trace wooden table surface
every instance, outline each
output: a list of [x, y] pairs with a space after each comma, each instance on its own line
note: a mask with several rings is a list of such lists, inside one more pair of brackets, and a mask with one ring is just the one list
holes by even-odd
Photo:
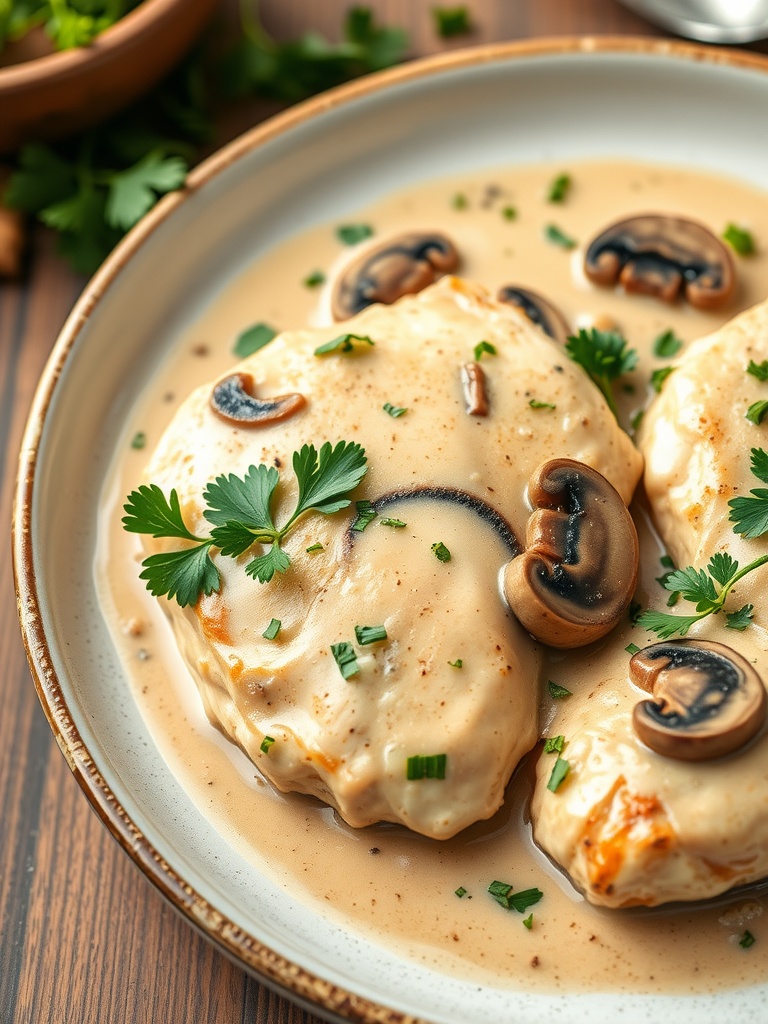
[[[52, 737], [32, 684], [18, 629], [8, 541], [0, 554], [0, 1024], [123, 1024], [129, 1022], [162, 1024], [240, 1022], [307, 1024], [318, 1020], [272, 993], [217, 952], [168, 907], [108, 835], [80, 791]], [[0, 521], [9, 530], [17, 453], [36, 382], [58, 332], [84, 284], [56, 255], [53, 239], [42, 230], [34, 231], [22, 281], [0, 284]], [[562, 34], [659, 34], [659, 30], [611, 0], [466, 0], [477, 29], [471, 39], [443, 42], [434, 35], [431, 19], [432, 0], [365, 0], [386, 21], [409, 29], [414, 56], [464, 44]], [[336, 36], [349, 0], [262, 0], [263, 22], [279, 37], [288, 38], [311, 26]]]

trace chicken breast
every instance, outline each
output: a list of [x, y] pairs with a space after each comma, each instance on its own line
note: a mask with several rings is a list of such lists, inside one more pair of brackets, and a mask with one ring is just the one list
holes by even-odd
[[[604, 648], [569, 658], [556, 680], [574, 693], [559, 704], [547, 734], [565, 736], [566, 745], [561, 755], [571, 769], [556, 791], [546, 789], [553, 769], [553, 755], [541, 755], [531, 813], [536, 841], [571, 877], [592, 903], [615, 907], [706, 899], [768, 875], [768, 735], [764, 725], [754, 739], [728, 755], [692, 762], [656, 753], [641, 742], [633, 726], [634, 707], [649, 696], [630, 681], [627, 642], [650, 643], [657, 638], [636, 628], [611, 637]], [[750, 449], [767, 446], [766, 426], [752, 423], [744, 415], [752, 403], [768, 398], [768, 384], [746, 372], [751, 359], [759, 364], [768, 358], [768, 304], [763, 304], [741, 315], [718, 332], [688, 346], [645, 418], [641, 439], [646, 489], [655, 525], [677, 565], [704, 568], [714, 552], [727, 552], [743, 565], [768, 552], [768, 538], [745, 539], [734, 533], [728, 500], [761, 485], [750, 469]], [[735, 586], [726, 610], [753, 603], [754, 621], [744, 632], [726, 628], [722, 613], [695, 624], [688, 636], [719, 642], [738, 652], [768, 682], [766, 567], [756, 569]], [[653, 579], [661, 573], [655, 553], [642, 572], [640, 594], [649, 594], [652, 607], [682, 615], [695, 610], [688, 602], [666, 608], [667, 593]], [[646, 537], [646, 551], [654, 547], [652, 537]]]
[[[222, 473], [243, 476], [251, 465], [264, 464], [280, 469], [276, 521], [284, 522], [295, 505], [297, 490], [290, 456], [304, 444], [355, 440], [366, 448], [369, 470], [352, 498], [372, 501], [399, 492], [362, 533], [350, 530], [355, 508], [329, 516], [306, 515], [284, 542], [293, 562], [286, 573], [260, 585], [242, 570], [252, 553], [236, 558], [214, 556], [222, 577], [221, 590], [185, 609], [165, 601], [177, 638], [211, 720], [242, 747], [277, 788], [314, 795], [332, 805], [354, 827], [382, 820], [399, 822], [430, 837], [446, 838], [499, 808], [512, 770], [538, 737], [537, 709], [541, 653], [500, 599], [498, 577], [529, 517], [524, 491], [533, 468], [556, 455], [572, 458], [599, 469], [628, 502], [641, 472], [641, 459], [587, 377], [536, 327], [478, 287], [449, 278], [390, 307], [372, 306], [341, 326], [287, 332], [234, 369], [251, 375], [258, 396], [300, 395], [293, 414], [275, 423], [249, 427], [228, 423], [210, 409], [211, 386], [200, 388], [182, 405], [146, 468], [146, 481], [177, 492], [188, 527], [204, 535], [202, 490]], [[358, 671], [344, 679], [330, 648], [343, 640], [355, 651]], [[385, 626], [387, 638], [365, 646], [356, 641], [355, 626]], [[323, 356], [315, 350], [343, 333], [360, 337]], [[467, 412], [480, 387], [488, 406], [486, 415]], [[409, 759], [423, 758], [426, 777], [409, 778]], [[262, 637], [273, 617], [282, 624], [275, 640]], [[408, 411], [395, 419], [382, 408], [387, 402]], [[148, 541], [150, 552], [164, 550], [168, 542]], [[386, 525], [382, 520], [395, 517], [406, 526]]]

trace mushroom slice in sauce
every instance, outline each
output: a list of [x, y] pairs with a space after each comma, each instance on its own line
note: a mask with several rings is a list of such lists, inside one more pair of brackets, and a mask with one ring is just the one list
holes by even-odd
[[236, 372], [218, 382], [212, 390], [210, 401], [211, 408], [219, 417], [230, 423], [246, 426], [262, 426], [285, 420], [301, 410], [307, 404], [304, 395], [294, 393], [263, 400], [254, 397], [254, 382], [251, 374]]
[[500, 288], [496, 296], [498, 301], [511, 305], [520, 311], [533, 323], [540, 327], [550, 337], [564, 346], [572, 332], [564, 317], [554, 304], [539, 293], [528, 289], [512, 285], [505, 285]]
[[478, 362], [468, 362], [461, 368], [461, 379], [467, 414], [474, 416], [487, 416], [489, 411], [488, 391], [486, 377], [484, 371]]
[[563, 648], [580, 647], [605, 635], [618, 623], [629, 604], [636, 586], [639, 558], [638, 541], [634, 523], [620, 495], [604, 477], [594, 469], [570, 459], [556, 459], [542, 465], [531, 477], [528, 492], [533, 511], [527, 526], [525, 552], [505, 566], [502, 591], [512, 611], [533, 636], [551, 646]]
[[459, 266], [459, 255], [451, 240], [441, 232], [408, 232], [389, 239], [365, 251], [348, 265], [334, 284], [331, 303], [333, 317], [337, 320], [346, 320], [373, 303], [391, 304], [404, 295], [417, 293], [447, 273], [454, 271]]
[[633, 711], [633, 726], [640, 739], [655, 752], [679, 760], [707, 760], [734, 752], [751, 740], [760, 730], [766, 718], [766, 692], [761, 678], [746, 660], [726, 645], [707, 641], [689, 640], [653, 644], [636, 653], [630, 661], [630, 679], [655, 698], [638, 702]]
[[597, 285], [610, 286], [619, 283], [629, 292], [649, 294], [671, 303], [681, 294], [695, 307], [708, 310], [723, 307], [731, 298], [735, 289], [735, 273], [732, 259], [725, 245], [705, 226], [685, 218], [666, 215], [647, 214], [634, 216], [614, 223], [599, 233], [586, 250], [583, 268], [588, 279]]

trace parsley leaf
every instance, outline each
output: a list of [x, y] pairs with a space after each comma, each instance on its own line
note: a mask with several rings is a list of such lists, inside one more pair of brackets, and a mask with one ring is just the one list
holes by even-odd
[[603, 331], [593, 328], [588, 331], [581, 328], [577, 335], [569, 337], [565, 346], [568, 356], [586, 371], [603, 395], [614, 416], [618, 417], [612, 386], [612, 382], [622, 375], [631, 371], [636, 367], [638, 359], [637, 352], [633, 349], [628, 349], [626, 340], [619, 333], [611, 331]]
[[758, 364], [753, 360], [750, 359], [746, 372], [755, 377], [762, 382], [768, 381], [768, 360], [765, 360]]
[[760, 425], [768, 412], [768, 400], [760, 400], [750, 405], [745, 415], [746, 419], [755, 425]]
[[310, 511], [330, 514], [348, 506], [351, 502], [344, 494], [358, 485], [367, 470], [364, 450], [357, 443], [341, 441], [334, 447], [327, 441], [318, 452], [312, 445], [305, 445], [292, 456], [298, 487], [297, 506], [283, 527], [276, 527], [271, 509], [272, 499], [279, 481], [279, 471], [265, 465], [251, 466], [243, 479], [232, 474], [218, 477], [204, 489], [203, 498], [206, 504], [203, 515], [213, 527], [210, 537], [196, 537], [187, 527], [182, 518], [177, 492], [173, 489], [168, 500], [157, 485], [143, 485], [128, 496], [123, 524], [126, 531], [198, 542], [196, 547], [153, 555], [144, 560], [142, 578], [155, 596], [166, 594], [184, 606], [220, 587], [219, 571], [209, 557], [210, 547], [217, 547], [223, 556], [238, 557], [257, 543], [270, 546], [266, 552], [252, 558], [245, 567], [245, 573], [263, 583], [270, 582], [276, 572], [285, 573], [291, 564], [291, 558], [280, 545], [300, 516]]
[[[748, 538], [756, 538], [768, 533], [768, 488], [755, 488], [750, 491], [750, 496], [740, 496], [729, 500], [728, 504], [730, 509], [729, 520], [734, 523], [734, 532]], [[751, 471], [761, 482], [768, 483], [768, 453], [760, 448], [751, 448]]]
[[675, 333], [673, 329], [669, 329], [656, 337], [653, 344], [653, 351], [656, 356], [662, 358], [671, 358], [675, 356], [683, 346], [683, 342]]
[[271, 342], [278, 333], [276, 329], [265, 323], [259, 322], [246, 329], [239, 334], [233, 347], [233, 352], [238, 358], [243, 359], [253, 354]]
[[488, 887], [487, 891], [492, 898], [504, 908], [509, 910], [513, 909], [522, 914], [530, 907], [538, 903], [543, 898], [543, 892], [537, 888], [532, 888], [514, 893], [512, 885], [501, 881], [493, 881]]
[[[768, 555], [761, 556], [742, 568], [728, 553], [718, 552], [710, 560], [705, 570], [689, 567], [669, 573], [664, 585], [667, 590], [678, 592], [683, 599], [695, 604], [696, 614], [678, 615], [650, 610], [643, 612], [637, 622], [664, 640], [676, 635], [684, 637], [695, 623], [712, 614], [718, 614], [723, 608], [726, 600], [734, 585], [748, 573], [768, 562]], [[752, 610], [750, 606], [746, 606], [727, 616], [729, 628], [744, 630], [749, 624]]]
[[451, 38], [461, 35], [469, 34], [473, 29], [468, 10], [465, 6], [455, 6], [453, 7], [433, 7], [432, 12], [437, 33], [442, 38]]
[[105, 212], [106, 223], [112, 227], [125, 231], [132, 227], [156, 202], [159, 196], [182, 186], [186, 178], [187, 164], [180, 156], [165, 156], [159, 151], [153, 151], [127, 169], [111, 174]]
[[753, 236], [748, 230], [744, 229], [733, 223], [729, 223], [723, 232], [722, 237], [739, 255], [746, 256], [753, 254], [755, 250], [755, 245]]
[[572, 691], [550, 680], [547, 683], [549, 695], [554, 699], [560, 699], [568, 697], [572, 695]]
[[374, 346], [375, 342], [368, 336], [345, 333], [325, 343], [314, 350], [315, 356], [322, 356], [333, 352], [348, 353], [354, 351], [355, 347], [354, 342], [366, 343], [370, 346]]
[[358, 244], [367, 239], [373, 235], [373, 228], [367, 224], [359, 223], [361, 224], [352, 224], [340, 225], [336, 230], [336, 234], [338, 238], [344, 245], [351, 246]]

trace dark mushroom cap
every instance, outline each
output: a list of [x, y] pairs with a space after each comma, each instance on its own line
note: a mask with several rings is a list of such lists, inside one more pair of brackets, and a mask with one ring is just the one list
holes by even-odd
[[620, 621], [635, 591], [640, 553], [634, 523], [620, 495], [604, 477], [594, 469], [570, 459], [555, 459], [536, 469], [529, 483], [529, 500], [533, 508], [527, 527], [525, 552], [505, 566], [502, 591], [512, 611], [534, 637], [551, 646], [561, 648], [580, 647], [605, 635]]
[[455, 270], [459, 263], [459, 255], [450, 239], [440, 232], [412, 232], [393, 237], [367, 249], [342, 272], [334, 284], [331, 301], [332, 315], [337, 320], [348, 319], [373, 303], [391, 304], [402, 296], [419, 292], [445, 274]]
[[636, 653], [630, 661], [630, 679], [653, 696], [654, 700], [642, 700], [634, 708], [633, 725], [638, 737], [655, 752], [678, 760], [705, 760], [719, 757], [736, 751], [756, 735], [765, 721], [767, 704], [765, 688], [759, 675], [747, 661], [726, 645], [708, 641], [688, 640], [653, 644]]
[[221, 418], [228, 422], [243, 426], [264, 426], [281, 421], [295, 414], [305, 406], [306, 400], [303, 395], [295, 393], [264, 400], [254, 397], [254, 382], [251, 374], [236, 372], [221, 380], [214, 386], [210, 400], [211, 409]]
[[515, 307], [521, 312], [533, 323], [540, 327], [550, 338], [565, 346], [569, 336], [573, 333], [564, 317], [554, 304], [537, 292], [525, 288], [512, 285], [503, 285], [497, 293], [497, 300]]
[[584, 261], [585, 275], [595, 284], [606, 286], [621, 283], [627, 291], [652, 295], [671, 303], [681, 294], [695, 307], [703, 309], [716, 309], [727, 303], [734, 293], [736, 280], [733, 261], [727, 247], [705, 226], [685, 218], [666, 215], [647, 214], [634, 216], [617, 222], [600, 232], [587, 249]]

